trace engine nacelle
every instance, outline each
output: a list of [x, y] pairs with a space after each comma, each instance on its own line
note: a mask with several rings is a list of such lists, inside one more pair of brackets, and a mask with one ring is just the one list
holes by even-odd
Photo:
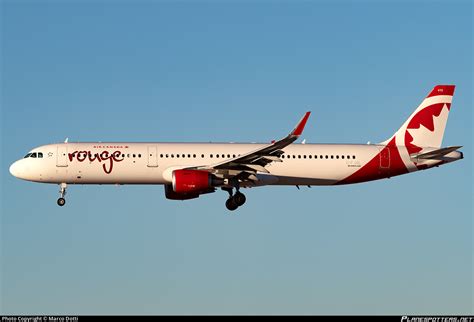
[[174, 192], [181, 194], [196, 194], [207, 193], [211, 191], [214, 191], [214, 187], [222, 184], [223, 180], [217, 178], [210, 173], [206, 171], [196, 170], [187, 170], [181, 169], [173, 171], [172, 176], [172, 188]]
[[165, 192], [165, 196], [167, 199], [174, 200], [186, 200], [198, 198], [200, 194], [198, 193], [177, 193], [173, 191], [173, 189], [172, 185], [166, 185], [164, 186]]

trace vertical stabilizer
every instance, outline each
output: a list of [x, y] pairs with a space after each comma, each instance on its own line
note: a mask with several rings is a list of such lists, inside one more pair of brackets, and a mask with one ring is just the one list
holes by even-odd
[[426, 148], [440, 148], [441, 146], [455, 88], [455, 85], [436, 85], [429, 94], [396, 133], [388, 140], [380, 144], [386, 145], [395, 138], [395, 145], [400, 146], [405, 146], [409, 155], [420, 153]]

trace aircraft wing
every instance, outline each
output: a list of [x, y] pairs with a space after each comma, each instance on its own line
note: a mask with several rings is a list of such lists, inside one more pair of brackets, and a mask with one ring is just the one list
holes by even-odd
[[306, 112], [302, 119], [298, 123], [294, 129], [285, 137], [277, 141], [273, 141], [273, 142], [256, 150], [250, 152], [212, 165], [207, 166], [193, 167], [193, 169], [200, 170], [206, 170], [215, 174], [219, 174], [226, 178], [230, 178], [237, 177], [237, 179], [244, 180], [248, 179], [254, 181], [258, 179], [255, 177], [256, 172], [270, 172], [264, 167], [273, 162], [281, 162], [280, 157], [283, 153], [282, 149], [297, 140], [303, 131], [311, 112]]

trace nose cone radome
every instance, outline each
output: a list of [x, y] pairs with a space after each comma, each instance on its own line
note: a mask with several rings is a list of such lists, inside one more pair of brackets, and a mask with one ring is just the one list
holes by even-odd
[[19, 165], [19, 161], [15, 161], [10, 167], [9, 170], [12, 175], [18, 178], [21, 178], [22, 173], [20, 163]]

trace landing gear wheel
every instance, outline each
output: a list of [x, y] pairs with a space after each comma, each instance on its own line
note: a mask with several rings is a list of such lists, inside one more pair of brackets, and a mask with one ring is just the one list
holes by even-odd
[[67, 184], [65, 183], [61, 183], [60, 186], [60, 192], [59, 190], [60, 198], [57, 200], [57, 204], [62, 207], [63, 206], [64, 206], [66, 202], [64, 198], [65, 194], [66, 196], [66, 192]]
[[234, 198], [231, 198], [227, 199], [227, 200], [225, 204], [228, 210], [233, 211], [237, 209], [238, 207], [238, 206], [235, 201]]
[[240, 192], [237, 192], [233, 197], [234, 201], [239, 207], [243, 205], [246, 201], [246, 198], [244, 194]]

